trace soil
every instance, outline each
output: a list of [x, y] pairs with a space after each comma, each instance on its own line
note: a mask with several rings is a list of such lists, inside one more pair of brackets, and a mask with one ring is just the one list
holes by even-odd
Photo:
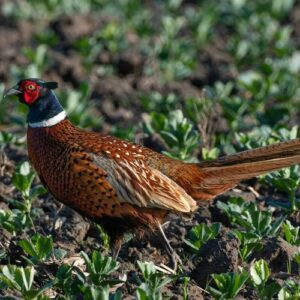
[[[141, 121], [142, 109], [137, 99], [138, 95], [158, 91], [164, 95], [174, 93], [181, 99], [201, 96], [203, 86], [212, 84], [218, 80], [224, 83], [235, 76], [226, 68], [231, 59], [222, 49], [224, 45], [223, 36], [215, 40], [199, 59], [199, 66], [192, 76], [181, 81], [162, 83], [154, 76], [146, 76], [141, 72], [145, 58], [134, 51], [135, 36], [132, 39], [133, 51], [120, 54], [103, 53], [95, 59], [95, 64], [88, 73], [84, 67], [81, 56], [75, 50], [74, 42], [83, 37], [87, 37], [106, 20], [84, 14], [76, 14], [67, 17], [62, 16], [43, 25], [57, 34], [59, 39], [55, 46], [47, 53], [51, 62], [45, 71], [45, 79], [57, 80], [61, 86], [78, 88], [81, 82], [87, 81], [92, 88], [91, 98], [95, 107], [105, 119], [104, 128], [109, 128], [115, 124], [125, 124], [129, 127]], [[230, 191], [219, 197], [213, 202], [203, 206], [192, 216], [171, 216], [169, 222], [165, 227], [167, 235], [176, 251], [183, 261], [183, 274], [192, 278], [188, 287], [189, 299], [210, 299], [209, 295], [204, 291], [211, 274], [236, 271], [242, 263], [238, 254], [239, 241], [229, 237], [227, 233], [231, 229], [229, 221], [216, 206], [217, 200], [226, 201], [234, 192]], [[64, 207], [49, 195], [45, 195], [34, 202], [34, 209], [40, 209], [40, 214], [34, 225], [37, 232], [52, 235], [56, 247], [62, 248], [68, 251], [68, 257], [78, 255], [81, 251], [90, 252], [95, 249], [107, 253], [95, 228], [91, 223], [68, 207]], [[20, 51], [21, 47], [34, 46], [37, 28], [27, 21], [11, 20], [0, 14], [0, 81], [6, 84], [12, 81], [9, 71], [12, 64], [25, 69], [29, 62]], [[119, 260], [121, 267], [118, 275], [127, 274], [127, 281], [120, 289], [124, 299], [131, 299], [135, 284], [135, 279], [138, 274], [136, 260], [151, 261], [158, 265], [162, 263], [168, 265], [170, 261], [157, 236], [153, 235], [141, 241], [131, 237], [121, 250]], [[26, 149], [15, 146], [0, 147], [0, 209], [8, 209], [7, 199], [11, 198], [20, 199], [18, 192], [12, 188], [11, 181], [16, 164], [27, 159]], [[263, 258], [269, 263], [274, 280], [286, 271], [286, 262], [291, 260], [297, 249], [280, 238], [265, 238], [263, 250], [255, 255], [255, 259]], [[200, 222], [222, 222], [222, 234], [215, 239], [208, 242], [199, 252], [195, 258], [183, 240], [191, 227]], [[0, 247], [7, 251], [12, 263], [22, 265], [21, 250], [16, 242], [18, 240], [5, 230], [0, 229]], [[177, 282], [165, 288], [164, 293], [174, 299], [183, 299], [183, 284], [180, 277]], [[113, 64], [115, 71], [114, 75], [100, 76], [97, 71], [97, 65]], [[247, 190], [248, 183], [237, 187], [242, 190], [237, 194], [251, 201], [256, 201], [255, 196]], [[299, 24], [299, 4], [290, 17], [292, 23]], [[255, 299], [255, 292], [245, 289], [240, 299]], [[156, 149], [163, 150], [165, 145], [159, 145], [153, 140], [147, 140], [147, 146]], [[263, 190], [264, 199], [259, 199], [263, 206], [272, 191]], [[290, 276], [298, 277], [298, 270], [292, 263]], [[293, 224], [299, 223], [299, 215], [294, 215], [291, 220]], [[299, 42], [299, 26], [295, 26], [295, 35]], [[0, 265], [8, 264], [7, 258], [0, 260]], [[27, 234], [23, 233], [18, 238], [28, 238]], [[50, 270], [54, 275], [57, 265]], [[258, 182], [254, 180], [249, 183], [253, 186]], [[9, 128], [7, 119], [7, 128], [13, 132], [15, 128]], [[35, 185], [40, 182], [36, 178]], [[25, 128], [20, 130], [25, 134]]]

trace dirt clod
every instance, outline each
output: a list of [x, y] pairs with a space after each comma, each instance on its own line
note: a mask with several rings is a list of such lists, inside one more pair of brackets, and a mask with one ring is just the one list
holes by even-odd
[[257, 259], [262, 259], [266, 260], [272, 272], [277, 273], [283, 270], [287, 270], [287, 262], [291, 262], [292, 272], [297, 272], [297, 267], [293, 261], [293, 258], [296, 253], [298, 253], [298, 247], [290, 244], [284, 240], [280, 237], [278, 238], [267, 238], [263, 240], [263, 249], [253, 256]]
[[238, 267], [239, 259], [238, 251], [239, 243], [236, 239], [230, 239], [227, 237], [222, 237], [217, 239], [211, 240], [203, 246], [200, 250], [198, 254], [199, 258], [196, 260], [194, 268], [191, 273], [191, 276], [196, 282], [200, 287], [205, 287], [207, 281], [210, 277], [211, 274], [217, 273], [232, 272], [237, 271]]

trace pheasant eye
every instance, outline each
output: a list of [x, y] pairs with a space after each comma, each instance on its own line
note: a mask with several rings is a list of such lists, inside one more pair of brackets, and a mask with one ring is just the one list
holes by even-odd
[[31, 90], [35, 90], [36, 89], [35, 85], [29, 84], [31, 85], [27, 85], [27, 89]]

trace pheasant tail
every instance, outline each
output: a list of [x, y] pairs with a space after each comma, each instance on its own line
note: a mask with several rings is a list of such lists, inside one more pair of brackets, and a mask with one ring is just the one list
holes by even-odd
[[197, 164], [187, 164], [183, 167], [189, 178], [190, 185], [189, 190], [193, 198], [197, 200], [207, 200], [211, 199], [227, 190], [232, 188], [243, 180], [249, 179], [262, 174], [300, 163], [300, 139], [296, 139], [291, 141], [283, 142], [260, 148], [241, 152], [237, 154], [231, 155], [214, 160]]

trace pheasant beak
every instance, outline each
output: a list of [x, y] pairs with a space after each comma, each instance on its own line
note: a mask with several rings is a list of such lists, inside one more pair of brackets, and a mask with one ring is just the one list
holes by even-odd
[[3, 99], [9, 96], [13, 95], [17, 95], [21, 93], [22, 93], [22, 92], [18, 90], [18, 86], [15, 86], [11, 88], [4, 93]]

